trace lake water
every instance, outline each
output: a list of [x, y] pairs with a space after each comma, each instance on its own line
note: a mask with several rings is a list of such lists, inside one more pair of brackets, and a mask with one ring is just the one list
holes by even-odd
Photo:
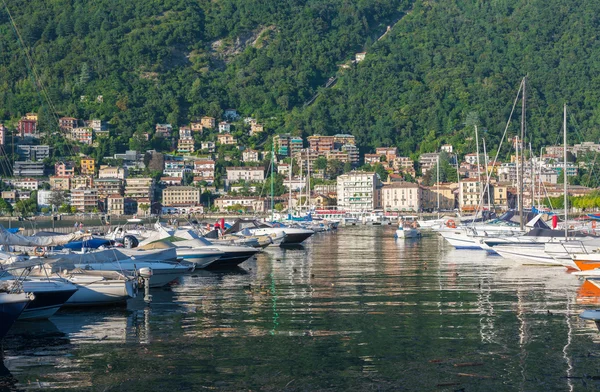
[[124, 308], [65, 310], [45, 322], [17, 323], [3, 343], [3, 364], [0, 368], [0, 389], [31, 390], [50, 388], [103, 391], [194, 391], [213, 390], [314, 391], [371, 391], [498, 391], [583, 390], [600, 388], [600, 336], [593, 324], [577, 318], [582, 309], [598, 306], [595, 294], [586, 291], [579, 279], [560, 268], [527, 267], [516, 265], [481, 251], [456, 251], [434, 234], [418, 240], [393, 240], [394, 227], [343, 227], [336, 233], [318, 234], [297, 249], [269, 249], [234, 272], [222, 273], [195, 272], [167, 290], [155, 290], [152, 306], [145, 306], [140, 295]]

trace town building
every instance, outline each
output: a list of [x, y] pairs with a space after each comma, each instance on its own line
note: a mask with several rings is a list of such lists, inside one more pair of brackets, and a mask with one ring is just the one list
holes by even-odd
[[55, 164], [55, 176], [64, 177], [71, 177], [75, 175], [75, 165], [71, 162], [66, 162], [60, 161]]
[[18, 144], [16, 147], [16, 151], [20, 158], [26, 160], [39, 161], [48, 158], [50, 155], [51, 148], [47, 145], [36, 145]]
[[214, 182], [215, 162], [212, 160], [199, 160], [194, 162], [194, 166], [193, 171], [195, 181], [205, 181], [211, 184]]
[[125, 196], [130, 198], [137, 199], [149, 199], [150, 201], [154, 200], [154, 192], [155, 184], [153, 178], [143, 177], [139, 177], [137, 178], [127, 178], [125, 188]]
[[80, 173], [83, 175], [87, 175], [89, 174], [94, 175], [95, 173], [95, 159], [87, 157], [83, 157], [80, 161], [80, 168], [81, 166]]
[[435, 184], [429, 187], [422, 186], [421, 206], [422, 210], [431, 211], [438, 210], [438, 200], [439, 202], [439, 210], [454, 210], [456, 203], [456, 199], [455, 194], [458, 189], [458, 184], [444, 183], [440, 183], [439, 185]]
[[94, 132], [91, 127], [76, 127], [71, 130], [69, 136], [70, 134], [70, 139], [74, 140], [87, 145], [92, 145]]
[[181, 177], [174, 177], [164, 176], [160, 178], [160, 184], [164, 186], [178, 186], [183, 185], [183, 178]]
[[194, 133], [198, 133], [202, 134], [204, 128], [201, 122], [190, 122], [190, 126], [189, 126], [193, 134]]
[[381, 190], [382, 196], [382, 206], [385, 211], [405, 211], [416, 212], [421, 210], [422, 189], [419, 184], [407, 182], [395, 182], [395, 183], [384, 185]]
[[94, 181], [94, 186], [97, 190], [98, 196], [102, 200], [110, 195], [115, 194], [123, 195], [123, 180], [118, 178], [100, 178], [95, 180]]
[[127, 169], [123, 167], [117, 167], [106, 165], [101, 165], [98, 174], [98, 178], [102, 179], [105, 178], [114, 178], [118, 179], [125, 180], [127, 176]]
[[50, 188], [54, 190], [62, 190], [67, 191], [71, 189], [71, 176], [50, 176], [49, 179]]
[[32, 178], [17, 178], [13, 180], [12, 179], [11, 183], [13, 187], [17, 189], [38, 190], [40, 181], [36, 179]]
[[226, 167], [227, 179], [227, 185], [240, 181], [253, 182], [263, 182], [265, 179], [265, 167]]
[[90, 212], [98, 208], [98, 191], [93, 188], [78, 188], [71, 191], [71, 206], [75, 207], [76, 210], [80, 212]]
[[192, 135], [192, 129], [188, 127], [181, 127], [180, 130], [177, 151], [180, 153], [192, 153], [195, 151], [194, 144], [194, 139]]
[[14, 205], [17, 201], [17, 191], [13, 190], [9, 191], [2, 191], [1, 194], [1, 198], [12, 205]]
[[203, 128], [213, 129], [216, 125], [216, 121], [214, 117], [213, 117], [206, 116], [202, 117], [200, 121]]
[[381, 158], [381, 155], [377, 154], [365, 154], [364, 157], [364, 163], [367, 164], [373, 165], [379, 163]]
[[138, 207], [138, 203], [134, 199], [126, 198], [119, 194], [112, 194], [107, 197], [106, 208], [106, 213], [112, 215], [133, 215], [137, 213]]
[[262, 124], [252, 123], [251, 126], [250, 135], [252, 136], [263, 132], [264, 131], [264, 127]]
[[17, 126], [18, 133], [21, 138], [39, 138], [37, 127], [37, 123], [38, 119], [36, 114], [32, 113], [28, 113], [28, 114], [20, 119]]
[[242, 161], [245, 162], [259, 162], [260, 160], [260, 154], [258, 151], [251, 149], [247, 149], [242, 152]]
[[487, 191], [483, 197], [483, 201], [481, 201], [482, 192], [487, 182], [474, 178], [461, 180], [459, 184], [458, 200], [459, 208], [463, 211], [475, 211], [481, 203], [481, 207], [492, 202], [491, 194], [492, 188], [487, 186]]
[[227, 133], [225, 133], [217, 135], [217, 139], [218, 143], [225, 145], [232, 145], [237, 143], [237, 141], [231, 134]]
[[337, 181], [337, 186], [338, 208], [342, 210], [353, 211], [371, 211], [381, 206], [380, 183], [379, 176], [373, 172], [354, 171], [338, 176]]
[[240, 116], [239, 115], [236, 109], [226, 109], [224, 112], [223, 118], [229, 121], [234, 121], [238, 120]]
[[291, 134], [278, 134], [273, 137], [273, 141], [275, 150], [278, 155], [287, 156], [292, 156], [298, 152], [303, 149], [303, 139], [300, 137], [291, 136]]
[[15, 161], [13, 167], [13, 175], [16, 176], [35, 177], [39, 177], [44, 176], [45, 172], [45, 166], [43, 162], [39, 161]]
[[419, 163], [421, 170], [422, 174], [424, 175], [431, 169], [435, 166], [439, 159], [439, 153], [425, 153], [420, 155], [419, 159]]
[[85, 127], [90, 128], [91, 128], [96, 136], [108, 136], [109, 132], [108, 128], [104, 122], [98, 119], [90, 119], [92, 120], [88, 120], [84, 121]]
[[162, 201], [163, 206], [194, 206], [200, 204], [200, 196], [201, 192], [200, 188], [189, 186], [170, 186], [163, 190], [163, 194]]
[[224, 122], [220, 122], [218, 127], [219, 133], [227, 133], [231, 132], [231, 124], [227, 123], [229, 122], [222, 121]]
[[52, 208], [51, 202], [51, 198], [54, 191], [48, 190], [38, 190], [37, 195], [37, 204], [38, 208]]
[[204, 150], [205, 150], [210, 153], [214, 153], [216, 151], [216, 147], [215, 143], [211, 141], [206, 141], [208, 142], [202, 142], [201, 145], [201, 149]]
[[170, 138], [172, 135], [173, 129], [171, 124], [156, 124], [155, 129], [155, 134], [166, 139]]
[[78, 123], [78, 119], [71, 117], [63, 117], [59, 118], [59, 128], [64, 131], [70, 132], [72, 129], [77, 127]]
[[78, 175], [80, 176], [75, 176], [70, 179], [70, 190], [76, 189], [79, 188], [89, 188], [93, 187], [94, 183], [94, 180], [92, 175]]

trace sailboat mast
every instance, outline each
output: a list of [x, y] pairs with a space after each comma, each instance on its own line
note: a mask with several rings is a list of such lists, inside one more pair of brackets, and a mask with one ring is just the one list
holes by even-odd
[[[523, 143], [525, 135], [526, 113], [526, 76], [523, 79], [522, 104], [521, 129], [521, 135], [520, 142]], [[524, 156], [523, 149], [521, 149], [520, 166], [519, 168], [520, 172], [520, 180], [518, 193], [523, 193], [523, 179], [524, 173], [523, 169], [524, 165]], [[524, 214], [523, 203], [524, 195], [521, 195], [519, 202], [520, 224], [520, 229], [524, 231]]]
[[488, 211], [491, 211], [491, 204], [489, 188], [490, 184], [490, 180], [488, 168], [488, 160], [486, 147], [485, 138], [482, 138], [484, 155], [484, 165], [486, 176], [486, 187], [485, 185], [484, 195], [488, 194], [487, 195], [488, 205]]
[[307, 152], [307, 181], [308, 185], [307, 194], [307, 202], [308, 200], [307, 208], [307, 212], [310, 212], [311, 206], [311, 197], [310, 178], [310, 157], [309, 153], [310, 149], [308, 149]]
[[437, 174], [436, 188], [437, 198], [437, 217], [439, 220], [440, 216], [440, 195], [439, 191], [440, 173], [439, 163], [440, 164], [439, 154], [438, 153], [436, 166], [437, 168], [436, 174]]
[[271, 222], [275, 221], [274, 220], [274, 161], [275, 157], [274, 150], [274, 143], [272, 144], [271, 159]]
[[517, 203], [519, 211], [522, 211], [520, 210], [521, 204], [521, 190], [519, 186], [520, 182], [519, 169], [520, 169], [519, 164], [519, 138], [520, 137], [516, 136], [515, 148], [516, 160], [516, 166], [517, 188]]
[[565, 102], [564, 106], [563, 123], [563, 136], [564, 140], [563, 153], [563, 181], [564, 185], [563, 189], [564, 193], [564, 203], [565, 221], [564, 225], [565, 235], [565, 240], [568, 236], [568, 226], [567, 222], [568, 218], [568, 206], [567, 185], [568, 181], [567, 180], [567, 107]]
[[289, 188], [288, 207], [288, 212], [291, 218], [292, 212], [292, 208], [291, 210], [292, 202], [292, 181], [293, 161], [293, 156], [291, 156], [289, 170]]
[[533, 153], [531, 143], [529, 143], [530, 157], [530, 161], [531, 181], [531, 203], [532, 209], [535, 205], [535, 175], [533, 159]]

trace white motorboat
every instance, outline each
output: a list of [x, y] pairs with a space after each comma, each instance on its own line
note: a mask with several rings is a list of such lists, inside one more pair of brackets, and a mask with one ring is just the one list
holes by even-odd
[[132, 275], [138, 274], [140, 269], [145, 268], [149, 268], [153, 271], [150, 280], [150, 287], [162, 287], [172, 282], [193, 269], [192, 264], [172, 263], [162, 262], [140, 261], [130, 259], [128, 260], [98, 262], [88, 262], [79, 264], [75, 264], [75, 268], [80, 268], [86, 271], [90, 270], [95, 271], [111, 271], [120, 272]]
[[70, 271], [58, 271], [49, 264], [45, 264], [32, 270], [31, 275], [40, 276], [54, 276], [74, 284], [78, 289], [76, 293], [66, 302], [64, 306], [99, 306], [122, 303], [136, 296], [137, 284], [137, 279], [131, 276], [127, 276], [119, 272], [105, 271], [85, 271], [81, 269], [74, 269]]
[[313, 230], [297, 227], [292, 227], [279, 223], [271, 225], [264, 223], [260, 223], [254, 220], [249, 220], [239, 219], [234, 222], [232, 226], [226, 230], [224, 234], [230, 234], [240, 232], [245, 232], [257, 236], [268, 236], [274, 239], [274, 243], [279, 242], [280, 245], [295, 245], [301, 243], [315, 233]]
[[198, 268], [227, 268], [237, 266], [260, 251], [254, 247], [230, 245], [215, 244], [200, 236], [192, 230], [169, 230], [158, 223], [155, 225], [156, 231], [150, 237], [141, 243], [142, 246], [159, 240], [170, 240], [172, 244], [176, 247], [177, 253], [182, 257], [188, 256], [187, 260], [192, 260], [196, 257], [204, 257], [203, 255], [208, 254], [214, 256], [219, 254], [219, 258], [207, 265], [199, 264]]
[[403, 226], [399, 226], [395, 233], [395, 238], [399, 239], [408, 238], [417, 238], [421, 235], [420, 231], [416, 228]]

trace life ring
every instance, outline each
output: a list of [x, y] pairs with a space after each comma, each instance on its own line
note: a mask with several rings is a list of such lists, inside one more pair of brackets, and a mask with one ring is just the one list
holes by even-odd
[[597, 222], [596, 221], [592, 221], [591, 227], [593, 228], [591, 229], [596, 229], [597, 225]]
[[454, 220], [451, 219], [446, 222], [446, 226], [449, 228], [456, 228], [456, 224]]
[[34, 250], [34, 254], [39, 257], [43, 257], [45, 255], [45, 251], [44, 248], [40, 247], [36, 247]]

